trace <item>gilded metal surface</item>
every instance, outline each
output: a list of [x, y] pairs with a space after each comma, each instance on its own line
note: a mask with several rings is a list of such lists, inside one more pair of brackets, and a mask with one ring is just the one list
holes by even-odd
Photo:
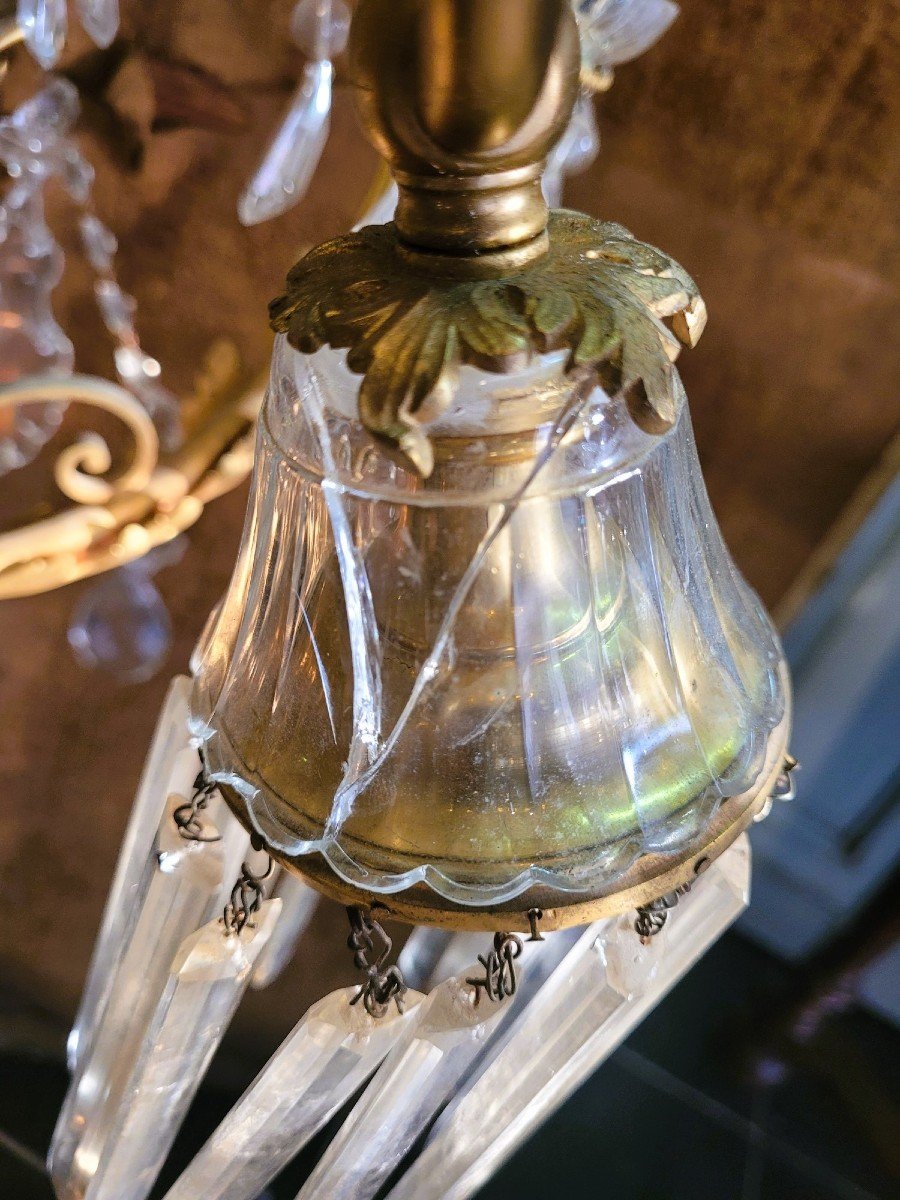
[[175, 453], [160, 457], [155, 431], [145, 411], [129, 393], [106, 380], [73, 376], [54, 382], [42, 378], [29, 387], [19, 383], [0, 389], [0, 406], [53, 399], [56, 388], [62, 400], [81, 400], [115, 414], [134, 434], [135, 454], [127, 470], [114, 481], [95, 477], [110, 467], [110, 453], [104, 441], [90, 434], [62, 452], [56, 464], [56, 483], [76, 505], [22, 527], [0, 532], [0, 600], [33, 595], [118, 567], [169, 541], [195, 523], [207, 503], [241, 483], [252, 466], [255, 420], [262, 397], [262, 382], [249, 379], [229, 342], [214, 345], [192, 396], [185, 401], [184, 414], [187, 435]]
[[[692, 881], [703, 867], [723, 853], [767, 806], [784, 766], [791, 721], [789, 702], [782, 720], [769, 737], [766, 761], [757, 786], [724, 802], [698, 839], [677, 854], [646, 854], [608, 886], [589, 896], [534, 887], [508, 903], [486, 907], [464, 907], [442, 898], [422, 884], [393, 895], [375, 894], [353, 887], [336, 876], [318, 854], [289, 859], [266, 847], [283, 865], [325, 895], [344, 904], [370, 908], [383, 919], [457, 930], [527, 932], [531, 929], [530, 910], [541, 909], [540, 930], [545, 932], [582, 924], [632, 910]], [[224, 787], [223, 794], [239, 819], [250, 828], [244, 801], [238, 794]], [[789, 678], [783, 666], [782, 681], [789, 698]]]
[[350, 71], [364, 123], [372, 140], [394, 172], [400, 191], [396, 220], [401, 239], [413, 246], [462, 256], [531, 242], [530, 254], [539, 255], [547, 248], [539, 239], [549, 216], [539, 182], [545, 159], [568, 122], [579, 84], [580, 44], [570, 0], [361, 0], [353, 19], [349, 47]]
[[290, 272], [286, 294], [271, 305], [272, 325], [302, 352], [311, 353], [326, 344], [348, 349], [348, 366], [363, 376], [359, 399], [360, 420], [373, 432], [398, 444], [426, 477], [431, 472], [434, 456], [423, 426], [449, 406], [454, 392], [455, 370], [463, 362], [498, 371], [520, 370], [535, 353], [568, 347], [570, 368], [593, 367], [608, 391], [626, 393], [633, 418], [644, 428], [660, 432], [674, 417], [670, 374], [681, 345], [695, 345], [705, 323], [705, 308], [693, 281], [671, 257], [637, 240], [621, 226], [562, 209], [552, 214], [549, 226], [550, 248], [547, 256], [497, 278], [472, 279], [444, 276], [399, 261], [394, 226], [372, 226], [313, 248]]

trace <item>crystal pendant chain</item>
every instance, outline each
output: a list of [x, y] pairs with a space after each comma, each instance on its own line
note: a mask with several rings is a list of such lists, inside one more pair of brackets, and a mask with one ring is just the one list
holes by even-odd
[[[116, 341], [115, 364], [120, 380], [138, 398], [153, 419], [165, 448], [174, 448], [180, 439], [178, 400], [159, 383], [160, 364], [142, 351], [134, 324], [135, 300], [119, 287], [112, 262], [117, 240], [89, 208], [94, 172], [70, 135], [80, 110], [76, 87], [64, 79], [55, 79], [0, 123], [0, 158], [13, 182], [0, 207], [0, 315], [0, 382], [9, 383], [28, 375], [69, 375], [75, 362], [72, 344], [54, 318], [50, 295], [62, 276], [65, 258], [45, 220], [43, 194], [47, 181], [57, 177], [82, 211], [80, 230], [85, 252], [98, 277], [94, 292], [105, 324]], [[15, 412], [12, 430], [0, 439], [0, 473], [26, 465], [57, 428], [61, 417], [60, 406], [47, 404]]]
[[87, 257], [97, 276], [93, 291], [105, 326], [116, 342], [114, 357], [116, 371], [121, 383], [138, 398], [153, 420], [165, 449], [174, 449], [181, 440], [181, 431], [178, 399], [160, 383], [160, 363], [142, 350], [135, 325], [136, 302], [133, 296], [123, 290], [117, 280], [113, 258], [119, 245], [112, 231], [86, 206], [79, 224], [82, 243]]
[[[52, 315], [51, 295], [63, 272], [63, 254], [45, 220], [43, 196], [45, 186], [52, 177], [60, 177], [70, 191], [80, 189], [86, 173], [67, 136], [78, 114], [77, 94], [72, 84], [58, 79], [0, 123], [0, 159], [13, 182], [0, 206], [0, 383], [10, 383], [26, 375], [50, 373], [56, 375], [70, 374], [75, 359], [72, 344]], [[22, 466], [31, 460], [59, 425], [61, 406], [46, 404], [15, 412], [12, 429], [0, 438], [0, 474]]]

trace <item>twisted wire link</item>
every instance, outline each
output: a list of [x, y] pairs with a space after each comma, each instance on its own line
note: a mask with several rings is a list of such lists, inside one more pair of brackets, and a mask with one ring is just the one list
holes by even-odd
[[776, 780], [772, 795], [774, 799], [782, 801], [789, 801], [796, 798], [796, 786], [792, 773], [799, 768], [798, 760], [788, 753], [784, 758], [781, 771]]
[[201, 768], [194, 781], [191, 798], [183, 804], [175, 808], [172, 815], [180, 837], [188, 841], [209, 843], [221, 840], [220, 834], [210, 835], [204, 833], [204, 824], [200, 816], [207, 807], [211, 796], [216, 789], [216, 784], [207, 777], [205, 762], [201, 753]]
[[[667, 923], [670, 911], [676, 907], [682, 897], [690, 893], [693, 885], [689, 882], [637, 909], [634, 930], [644, 945], [660, 933]], [[705, 866], [707, 860], [700, 860]], [[698, 870], [703, 868], [698, 864]]]
[[273, 875], [275, 867], [273, 859], [269, 855], [266, 870], [260, 874], [255, 874], [245, 861], [242, 865], [240, 874], [232, 890], [230, 899], [224, 910], [222, 921], [227, 935], [239, 934], [247, 927], [254, 928], [252, 918], [259, 910], [266, 895], [265, 883]]
[[[347, 910], [351, 929], [347, 943], [353, 954], [353, 961], [356, 968], [365, 973], [366, 978], [350, 1004], [362, 1002], [367, 1013], [375, 1019], [385, 1017], [393, 1000], [399, 1012], [403, 1012], [403, 997], [408, 990], [399, 967], [395, 965], [386, 965], [392, 951], [392, 940], [377, 920], [372, 917], [371, 912], [351, 905]], [[376, 953], [376, 938], [381, 942], [381, 949], [374, 961], [370, 961], [370, 956]]]
[[521, 955], [523, 948], [522, 940], [518, 936], [508, 933], [497, 933], [494, 937], [493, 948], [485, 955], [479, 955], [478, 960], [485, 970], [484, 978], [467, 978], [466, 982], [475, 988], [475, 1006], [479, 1004], [483, 992], [491, 1002], [498, 1002], [515, 994], [518, 982], [515, 960]]

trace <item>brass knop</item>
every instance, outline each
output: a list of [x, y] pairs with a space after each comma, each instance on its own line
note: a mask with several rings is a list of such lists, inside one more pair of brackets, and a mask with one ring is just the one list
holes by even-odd
[[490, 255], [500, 267], [517, 267], [545, 252], [548, 211], [539, 182], [547, 156], [567, 125], [579, 86], [580, 54], [578, 32], [569, 0], [361, 0], [354, 17], [349, 46], [351, 73], [363, 119], [373, 143], [389, 164], [401, 192], [395, 220], [401, 244], [407, 251], [468, 257]]

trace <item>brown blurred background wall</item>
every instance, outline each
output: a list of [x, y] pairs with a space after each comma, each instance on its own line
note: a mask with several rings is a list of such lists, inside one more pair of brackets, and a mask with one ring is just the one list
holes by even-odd
[[[683, 14], [657, 47], [619, 72], [613, 90], [598, 103], [604, 147], [594, 167], [568, 185], [567, 204], [620, 222], [673, 254], [698, 280], [711, 313], [707, 333], [681, 361], [712, 501], [738, 564], [769, 605], [777, 605], [891, 439], [898, 421], [898, 206], [900, 174], [900, 7], [895, 0], [849, 5], [839, 0], [681, 0]], [[290, 0], [125, 0], [122, 37], [102, 54], [73, 38], [63, 67], [83, 88], [83, 144], [97, 170], [96, 209], [121, 239], [121, 282], [138, 297], [138, 330], [171, 387], [185, 392], [213, 338], [230, 337], [248, 365], [262, 368], [270, 350], [265, 307], [301, 248], [347, 228], [357, 216], [376, 164], [356, 125], [346, 88], [338, 89], [332, 138], [310, 194], [299, 209], [250, 231], [236, 221], [236, 200], [295, 85], [302, 60], [287, 36]], [[64, 1020], [74, 1009], [146, 745], [170, 674], [185, 670], [192, 643], [228, 578], [240, 531], [245, 491], [213, 504], [194, 529], [184, 561], [157, 578], [174, 621], [174, 645], [163, 671], [144, 685], [125, 686], [75, 664], [65, 638], [71, 611], [87, 583], [31, 600], [0, 603], [0, 928], [0, 974]], [[351, 981], [342, 953], [343, 913], [317, 931], [315, 979], [299, 963], [273, 991], [245, 1006], [241, 1023], [269, 1041], [333, 980]], [[49, 217], [71, 260], [55, 299], [58, 318], [76, 343], [79, 369], [108, 375], [112, 351], [90, 300], [90, 280], [76, 253], [71, 204], [55, 193]], [[5, 111], [35, 89], [40, 74], [19, 56], [2, 93]], [[11, 492], [35, 502], [25, 483], [0, 480], [0, 515], [8, 521]]]

